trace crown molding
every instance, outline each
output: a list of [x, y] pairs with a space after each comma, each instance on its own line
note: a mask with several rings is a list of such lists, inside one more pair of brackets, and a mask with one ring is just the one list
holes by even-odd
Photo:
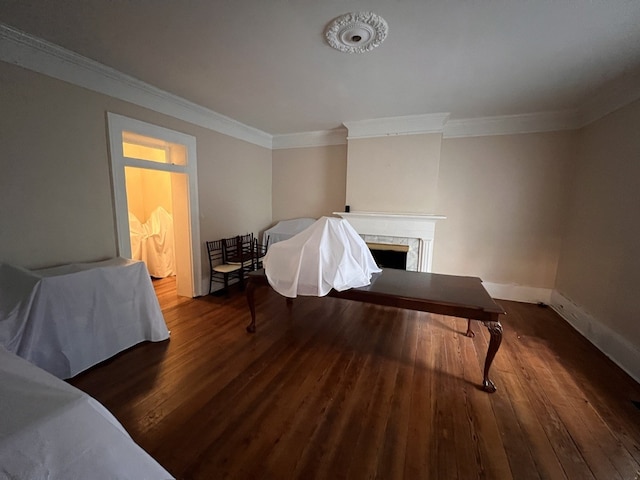
[[274, 136], [160, 89], [61, 47], [16, 29], [0, 22], [0, 60], [103, 94], [269, 149], [297, 148], [345, 144], [350, 139], [429, 133], [442, 133], [444, 138], [449, 138], [532, 133], [582, 128], [612, 112], [640, 99], [640, 71], [631, 73], [610, 83], [589, 99], [582, 108], [577, 110], [449, 120], [449, 113], [380, 118], [343, 123], [346, 129], [340, 129], [279, 135]]
[[4, 24], [0, 23], [0, 60], [103, 94], [144, 107], [217, 132], [267, 148], [272, 148], [272, 136], [266, 133], [155, 87], [83, 56]]
[[501, 135], [520, 134], [575, 129], [580, 127], [577, 111], [560, 111], [558, 112], [546, 112], [526, 114], [450, 120], [445, 124], [443, 138], [452, 138]]
[[424, 133], [443, 133], [443, 138], [455, 138], [534, 133], [576, 129], [582, 127], [578, 111], [561, 111], [514, 115], [452, 120], [445, 120], [443, 128], [440, 123], [443, 113], [432, 119], [430, 115], [420, 116], [387, 118], [344, 123], [348, 130], [342, 129], [279, 135], [273, 136], [273, 149], [299, 148], [345, 144], [348, 139], [381, 137], [395, 135], [404, 135]]
[[595, 94], [591, 96], [580, 111], [580, 127], [586, 126], [615, 111], [640, 99], [640, 69], [635, 72], [624, 75], [609, 83]]
[[277, 135], [273, 135], [273, 149], [284, 149], [325, 146], [338, 145], [343, 145], [347, 144], [347, 131], [344, 127], [339, 129], [320, 131], [304, 132], [300, 133]]
[[351, 139], [381, 137], [393, 135], [406, 135], [430, 133], [442, 133], [445, 123], [449, 117], [449, 113], [438, 113], [434, 114], [416, 115], [397, 117], [389, 117], [348, 122], [343, 123], [348, 130], [348, 135], [347, 139]]

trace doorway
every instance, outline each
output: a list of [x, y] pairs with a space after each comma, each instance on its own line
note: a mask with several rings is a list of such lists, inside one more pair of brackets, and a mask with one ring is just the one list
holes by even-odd
[[[194, 137], [108, 112], [112, 178], [114, 195], [115, 217], [119, 256], [132, 259], [137, 250], [135, 224], [129, 224], [136, 211], [146, 220], [152, 210], [151, 206], [161, 209], [165, 219], [167, 213], [171, 218], [171, 232], [166, 232], [166, 241], [174, 245], [164, 246], [154, 253], [157, 262], [168, 262], [170, 253], [167, 249], [173, 250], [172, 257], [178, 295], [192, 297], [202, 294], [202, 272], [199, 242], [199, 218], [197, 197], [196, 142]], [[146, 191], [152, 199], [141, 203], [140, 196], [146, 196], [140, 184], [159, 182]], [[164, 190], [165, 198], [159, 199], [159, 190]], [[159, 270], [167, 272], [168, 266], [163, 264]]]

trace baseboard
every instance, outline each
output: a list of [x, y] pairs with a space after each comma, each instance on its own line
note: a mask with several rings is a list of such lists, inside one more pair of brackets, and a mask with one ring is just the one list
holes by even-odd
[[550, 305], [557, 313], [580, 333], [635, 380], [640, 383], [640, 348], [596, 319], [570, 300], [554, 289], [551, 295]]
[[509, 284], [500, 284], [488, 282], [483, 282], [483, 284], [486, 289], [493, 298], [498, 299], [523, 302], [528, 303], [540, 303], [549, 304], [551, 297], [551, 289], [540, 288]]

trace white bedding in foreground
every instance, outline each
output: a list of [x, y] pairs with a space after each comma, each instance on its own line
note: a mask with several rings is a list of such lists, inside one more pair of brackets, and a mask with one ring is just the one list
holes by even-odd
[[57, 480], [115, 480], [119, 479], [144, 480], [161, 480], [174, 478], [139, 446], [132, 439], [115, 417], [96, 400], [74, 387], [9, 352], [0, 345], [0, 479]]
[[298, 295], [317, 296], [327, 295], [333, 289], [339, 291], [369, 285], [372, 274], [380, 271], [366, 243], [346, 220], [338, 218], [322, 217], [311, 226], [289, 239], [271, 245], [263, 262], [267, 279], [274, 290], [286, 297], [294, 298]]
[[67, 265], [43, 270], [31, 271], [6, 264], [0, 264], [0, 345], [60, 378], [69, 378], [125, 349], [144, 341], [161, 341], [170, 337], [145, 263], [119, 258], [101, 262]]

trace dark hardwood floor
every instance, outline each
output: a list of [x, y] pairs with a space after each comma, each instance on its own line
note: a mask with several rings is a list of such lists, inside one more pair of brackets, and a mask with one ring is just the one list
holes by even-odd
[[297, 298], [289, 311], [283, 298], [267, 288], [256, 290], [258, 330], [254, 335], [244, 332], [250, 317], [243, 293], [233, 290], [228, 298], [209, 296], [195, 299], [177, 298], [172, 278], [154, 282], [172, 338], [168, 342], [141, 344], [72, 379], [72, 383], [101, 401], [123, 424], [137, 442], [179, 479], [481, 479], [573, 479], [632, 480], [640, 477], [640, 410], [633, 402], [640, 402], [640, 386], [624, 373], [550, 309], [529, 304], [499, 301], [509, 314], [503, 318], [504, 340], [491, 369], [498, 391], [492, 395], [479, 390], [488, 339], [486, 328], [475, 324], [476, 338], [465, 338], [466, 320], [328, 298]]

